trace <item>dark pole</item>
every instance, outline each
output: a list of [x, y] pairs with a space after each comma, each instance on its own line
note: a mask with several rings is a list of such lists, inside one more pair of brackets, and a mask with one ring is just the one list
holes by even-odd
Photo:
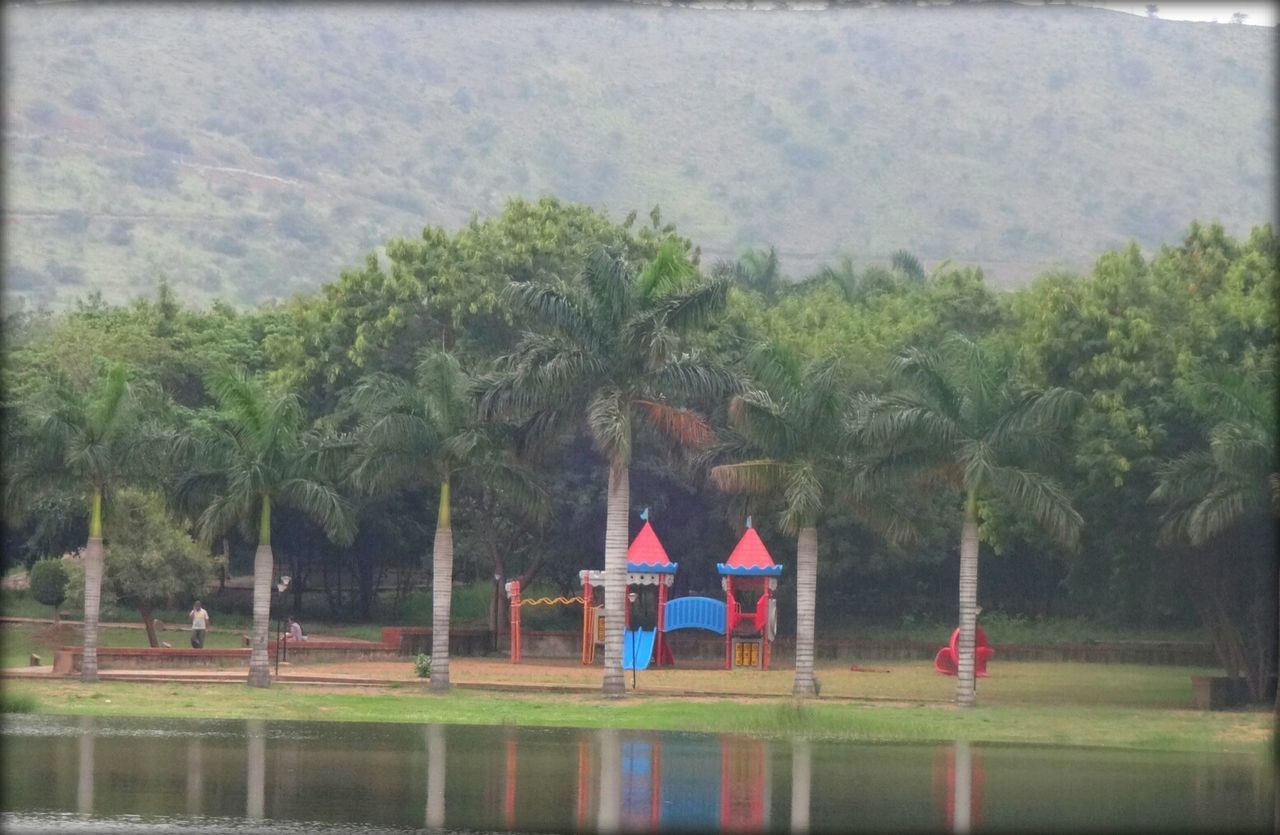
[[280, 676], [280, 598], [279, 593], [276, 593], [275, 600], [275, 676], [277, 680]]

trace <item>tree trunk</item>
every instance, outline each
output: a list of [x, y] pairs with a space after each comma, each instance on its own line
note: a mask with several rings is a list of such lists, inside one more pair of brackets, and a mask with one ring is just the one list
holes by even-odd
[[958, 644], [956, 699], [958, 707], [971, 707], [975, 701], [975, 647], [979, 543], [975, 492], [970, 489], [966, 500], [960, 552], [959, 594], [960, 634]]
[[270, 686], [270, 667], [267, 646], [270, 624], [270, 611], [274, 560], [270, 542], [270, 498], [264, 495], [261, 508], [259, 542], [255, 554], [254, 566], [253, 617], [248, 682], [249, 686], [265, 688]]
[[793, 695], [797, 698], [811, 698], [817, 695], [814, 678], [814, 650], [816, 586], [817, 540], [816, 527], [806, 527], [800, 530], [797, 541], [796, 585], [797, 589], [797, 623], [795, 645], [795, 676]]
[[449, 688], [449, 641], [453, 562], [453, 540], [451, 526], [450, 499], [450, 482], [448, 476], [442, 481], [437, 525], [433, 549], [432, 600], [432, 661], [429, 685], [431, 690], [445, 693]]
[[153, 613], [150, 606], [143, 605], [139, 605], [139, 610], [149, 642], [149, 646], [153, 648], [159, 647], [159, 641], [155, 626], [155, 621], [153, 617]]
[[626, 558], [629, 542], [628, 516], [629, 510], [629, 467], [623, 463], [610, 466], [608, 487], [605, 549], [605, 595], [606, 623], [602, 693], [606, 698], [621, 698], [625, 693], [625, 681], [622, 670], [622, 662], [627, 565]]
[[89, 536], [83, 558], [85, 576], [84, 601], [83, 644], [81, 680], [84, 684], [98, 681], [97, 645], [102, 583], [104, 564], [101, 511], [102, 491], [95, 489], [93, 494]]

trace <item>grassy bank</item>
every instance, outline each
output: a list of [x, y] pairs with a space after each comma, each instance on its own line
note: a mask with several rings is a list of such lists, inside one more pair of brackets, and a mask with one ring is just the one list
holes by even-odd
[[429, 695], [421, 683], [406, 683], [394, 689], [333, 690], [280, 686], [263, 691], [235, 685], [201, 685], [106, 682], [88, 686], [74, 682], [6, 681], [7, 697], [35, 700], [37, 713], [107, 716], [305, 720], [415, 723], [504, 724], [746, 733], [869, 742], [942, 742], [965, 738], [974, 742], [1039, 744], [1191, 752], [1265, 752], [1270, 738], [1270, 715], [1264, 712], [1199, 713], [1195, 711], [993, 704], [962, 711], [948, 705], [840, 703], [796, 704], [786, 699], [747, 702], [721, 698], [635, 697], [608, 703], [593, 695], [517, 695], [458, 689], [445, 697]]

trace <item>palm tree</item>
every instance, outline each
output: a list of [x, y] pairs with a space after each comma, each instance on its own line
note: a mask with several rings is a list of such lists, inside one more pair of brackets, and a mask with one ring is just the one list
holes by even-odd
[[103, 565], [103, 505], [134, 468], [138, 423], [126, 367], [114, 364], [89, 392], [82, 392], [65, 377], [56, 376], [38, 398], [28, 417], [26, 436], [7, 470], [6, 501], [11, 510], [19, 512], [40, 496], [59, 489], [83, 490], [90, 519], [88, 537], [83, 554], [85, 574], [83, 643], [81, 681], [94, 683], [98, 679], [97, 648]]
[[896, 541], [905, 541], [913, 534], [905, 513], [894, 511], [892, 493], [871, 494], [859, 488], [854, 445], [856, 434], [851, 418], [852, 399], [834, 358], [815, 359], [802, 367], [792, 355], [776, 347], [760, 345], [748, 354], [747, 363], [752, 377], [761, 387], [733, 397], [729, 408], [730, 426], [736, 436], [723, 444], [717, 454], [728, 452], [739, 458], [751, 456], [749, 460], [715, 466], [711, 471], [712, 482], [725, 492], [746, 493], [778, 498], [782, 501], [781, 525], [784, 532], [797, 537], [797, 612], [794, 696], [802, 698], [816, 696], [813, 649], [814, 645], [817, 554], [817, 525], [823, 510], [838, 501], [847, 501], [855, 512]]
[[270, 678], [267, 647], [274, 557], [271, 546], [271, 513], [273, 504], [289, 505], [312, 519], [328, 536], [345, 545], [354, 534], [349, 507], [333, 486], [317, 479], [315, 452], [318, 436], [303, 429], [303, 409], [294, 394], [269, 393], [256, 381], [239, 372], [218, 374], [209, 382], [219, 410], [201, 432], [199, 427], [179, 442], [176, 452], [190, 463], [190, 470], [179, 483], [180, 494], [203, 488], [211, 497], [196, 523], [201, 537], [207, 545], [236, 523], [247, 524], [257, 518], [258, 542], [254, 565], [253, 621], [248, 685], [267, 688]]
[[535, 507], [541, 502], [541, 492], [523, 469], [505, 457], [497, 427], [481, 425], [469, 395], [472, 379], [450, 353], [432, 351], [422, 357], [413, 383], [384, 373], [365, 378], [354, 389], [350, 398], [361, 416], [352, 479], [357, 488], [374, 494], [417, 484], [439, 489], [439, 506], [433, 550], [432, 645], [431, 689], [442, 692], [449, 688], [449, 640], [453, 558], [453, 537], [451, 521], [451, 491], [457, 477], [472, 470], [488, 483], [499, 483], [509, 494]]
[[[1207, 446], [1186, 453], [1160, 467], [1151, 500], [1166, 507], [1161, 522], [1160, 540], [1166, 545], [1185, 544], [1195, 549], [1197, 593], [1202, 615], [1229, 673], [1237, 676], [1243, 667], [1254, 698], [1262, 699], [1266, 679], [1274, 669], [1268, 640], [1242, 637], [1255, 632], [1247, 621], [1274, 620], [1273, 603], [1250, 594], [1271, 563], [1266, 558], [1275, 547], [1274, 536], [1226, 538], [1259, 522], [1272, 535], [1274, 521], [1280, 517], [1280, 469], [1276, 462], [1277, 432], [1272, 363], [1269, 359], [1254, 378], [1228, 372], [1198, 383], [1193, 390], [1199, 411], [1208, 415]], [[1242, 619], [1247, 624], [1243, 630], [1235, 627]], [[1280, 693], [1274, 707], [1280, 715]], [[1217, 540], [1219, 547], [1204, 548]]]
[[1275, 461], [1277, 434], [1274, 392], [1263, 382], [1229, 374], [1200, 384], [1197, 393], [1214, 415], [1212, 428], [1207, 433], [1208, 447], [1189, 452], [1167, 463], [1157, 472], [1158, 482], [1151, 499], [1168, 506], [1162, 520], [1162, 537], [1166, 542], [1181, 541], [1200, 547], [1250, 516], [1280, 516], [1280, 472]]
[[543, 432], [573, 417], [582, 418], [608, 467], [605, 567], [606, 631], [602, 690], [606, 697], [621, 697], [625, 693], [621, 666], [629, 502], [629, 471], [637, 420], [645, 420], [678, 441], [697, 444], [710, 439], [710, 430], [696, 413], [673, 405], [672, 398], [720, 395], [733, 390], [732, 378], [693, 354], [680, 352], [680, 336], [710, 320], [726, 304], [727, 284], [723, 279], [701, 280], [676, 242], [661, 244], [655, 258], [637, 275], [618, 257], [598, 250], [590, 256], [579, 286], [555, 288], [529, 283], [511, 284], [504, 293], [515, 309], [528, 315], [542, 331], [525, 333], [512, 355], [500, 361], [498, 369], [476, 383], [483, 415], [519, 415], [530, 432]]
[[1030, 467], [1054, 450], [1053, 433], [1074, 417], [1084, 400], [1078, 393], [1060, 388], [1037, 390], [1018, 382], [1011, 363], [986, 351], [964, 336], [953, 334], [943, 341], [944, 354], [912, 348], [896, 358], [892, 366], [904, 385], [901, 390], [864, 402], [863, 429], [869, 445], [882, 451], [878, 471], [914, 477], [924, 484], [958, 492], [963, 500], [959, 591], [960, 633], [956, 701], [963, 708], [975, 703], [974, 662], [979, 539], [978, 502], [998, 499], [1015, 511], [1027, 514], [1051, 536], [1067, 546], [1074, 546], [1082, 521], [1064, 491], [1050, 478]]

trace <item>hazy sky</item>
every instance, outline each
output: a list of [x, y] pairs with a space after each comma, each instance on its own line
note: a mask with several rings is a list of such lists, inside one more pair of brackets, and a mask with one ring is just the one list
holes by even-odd
[[[1217, 21], [1221, 23], [1231, 23], [1233, 13], [1242, 12], [1246, 14], [1245, 25], [1258, 25], [1275, 26], [1277, 22], [1275, 4], [1262, 2], [1228, 2], [1207, 3], [1193, 2], [1156, 2], [1158, 9], [1157, 16], [1164, 20]], [[1147, 3], [1113, 2], [1097, 2], [1097, 6], [1138, 14], [1145, 16]]]

